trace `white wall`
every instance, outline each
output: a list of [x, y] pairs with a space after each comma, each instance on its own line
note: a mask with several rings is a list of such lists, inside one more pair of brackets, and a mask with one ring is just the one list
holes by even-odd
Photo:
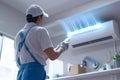
[[24, 26], [25, 22], [25, 15], [24, 14], [9, 6], [1, 2], [0, 3], [0, 32], [2, 32], [6, 35], [13, 38], [19, 29], [20, 29]]
[[[88, 56], [94, 59], [99, 62], [102, 66], [106, 63], [110, 64], [111, 65], [113, 66], [111, 67], [115, 67], [112, 59], [114, 55], [116, 50], [118, 50], [116, 51], [120, 51], [120, 40], [116, 41], [116, 49], [115, 48], [115, 42], [105, 43], [107, 44], [102, 44], [97, 46], [93, 46], [88, 48], [80, 49], [81, 48], [73, 49], [75, 50], [69, 52], [67, 51], [60, 56], [59, 59], [63, 60], [63, 62], [64, 60], [66, 64], [70, 63], [71, 64], [81, 64], [81, 63], [84, 58], [84, 57]], [[88, 72], [93, 70], [91, 63], [91, 62], [88, 61], [88, 65], [87, 70]], [[67, 65], [63, 67], [65, 68], [66, 69], [67, 69]], [[65, 71], [64, 71], [65, 74], [69, 73]]]
[[[59, 59], [64, 61], [66, 65], [64, 67], [64, 72], [65, 74], [69, 73], [67, 71], [67, 65], [68, 63], [73, 64], [80, 64], [86, 55], [87, 56], [88, 56], [96, 60], [102, 65], [105, 65], [103, 64], [108, 63], [112, 65], [113, 67], [112, 57], [114, 56], [115, 52], [115, 42], [109, 42], [111, 43], [102, 44], [97, 46], [93, 46], [85, 49], [81, 49], [79, 48], [69, 52], [68, 51], [62, 54], [59, 58]], [[65, 12], [70, 14], [67, 14], [68, 16], [72, 14], [74, 14], [78, 12], [78, 13], [80, 12], [81, 14], [91, 10], [93, 10], [97, 7], [99, 7], [99, 8], [106, 5], [111, 4], [115, 1], [120, 1], [118, 0], [109, 0], [107, 3], [107, 0], [102, 0], [104, 1], [99, 0], [98, 3], [96, 3], [97, 1], [96, 2], [92, 4], [87, 4], [90, 6], [86, 6], [80, 7], [78, 10], [78, 8], [71, 11]], [[62, 42], [62, 38], [63, 40], [65, 36], [62, 35], [62, 37], [58, 36], [57, 37], [52, 39], [53, 42], [60, 42], [60, 39]], [[116, 50], [119, 51], [120, 51], [120, 40], [116, 42], [117, 45]], [[92, 71], [92, 67], [90, 63], [89, 66], [89, 68], [87, 68], [87, 71]], [[64, 12], [63, 17], [65, 14]], [[120, 25], [120, 20], [119, 23]], [[59, 43], [55, 44], [56, 45]], [[111, 17], [113, 17], [112, 15]], [[89, 7], [91, 8], [88, 8]], [[120, 30], [120, 27], [119, 28]]]
[[[75, 48], [74, 50], [67, 51], [60, 56], [59, 59], [64, 61], [64, 73], [65, 75], [68, 74], [67, 69], [67, 67], [68, 69], [67, 64], [81, 64], [82, 60], [87, 56], [88, 56], [94, 59], [100, 63], [101, 65], [105, 65], [103, 64], [108, 63], [112, 65], [113, 68], [114, 66], [113, 59], [115, 52], [116, 51], [120, 51], [120, 40], [119, 40], [117, 41], [116, 42], [116, 48], [115, 45], [115, 41], [111, 42], [110, 42], [103, 44], [98, 45], [85, 48], [82, 48], [82, 49], [78, 47], [79, 48]], [[60, 42], [60, 40], [63, 41], [61, 40], [65, 38], [62, 38], [66, 36], [61, 35], [63, 36], [59, 36], [55, 37], [52, 39], [53, 43], [56, 42]], [[91, 63], [92, 62], [88, 62], [88, 66], [87, 71], [92, 71], [93, 69]], [[119, 28], [119, 34], [120, 32], [120, 26]], [[119, 26], [120, 22], [120, 20], [118, 23]], [[59, 43], [55, 44], [55, 47], [57, 44]], [[56, 32], [57, 34], [57, 31]]]

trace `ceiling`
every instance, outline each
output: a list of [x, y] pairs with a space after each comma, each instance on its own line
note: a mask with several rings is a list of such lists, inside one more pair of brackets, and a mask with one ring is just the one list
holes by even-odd
[[66, 10], [70, 10], [82, 5], [83, 5], [89, 2], [96, 1], [94, 0], [76, 0], [78, 1], [70, 0], [0, 0], [3, 2], [7, 4], [16, 9], [25, 14], [26, 9], [32, 4], [37, 4], [41, 6], [49, 15], [50, 16], [54, 15], [58, 13], [60, 13]]
[[25, 14], [27, 8], [32, 4], [38, 4], [48, 13], [50, 17], [47, 19], [45, 19], [45, 23], [51, 23], [57, 20], [65, 18], [66, 17], [70, 17], [68, 16], [74, 15], [78, 13], [84, 13], [84, 14], [88, 13], [92, 13], [96, 18], [104, 20], [104, 21], [115, 18], [115, 19], [119, 20], [120, 18], [119, 14], [120, 12], [120, 7], [119, 9], [120, 4], [120, 0], [75, 0], [77, 1], [73, 0], [56, 0], [58, 1], [54, 0], [0, 0], [1, 1], [6, 4]]

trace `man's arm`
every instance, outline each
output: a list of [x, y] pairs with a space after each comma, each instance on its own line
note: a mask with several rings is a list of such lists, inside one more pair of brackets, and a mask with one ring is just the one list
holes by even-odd
[[62, 47], [58, 48], [60, 49], [54, 50], [54, 48], [50, 47], [52, 48], [48, 48], [45, 50], [44, 51], [47, 55], [50, 60], [54, 60], [58, 58], [61, 54], [63, 52], [63, 48]]

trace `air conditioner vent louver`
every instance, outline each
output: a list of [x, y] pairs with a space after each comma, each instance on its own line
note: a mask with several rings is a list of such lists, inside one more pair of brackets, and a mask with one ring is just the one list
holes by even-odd
[[111, 36], [106, 36], [108, 37], [104, 37], [99, 39], [93, 40], [86, 42], [75, 44], [71, 46], [74, 48], [86, 45], [92, 44], [98, 42], [105, 41], [106, 40], [113, 39], [113, 37]]

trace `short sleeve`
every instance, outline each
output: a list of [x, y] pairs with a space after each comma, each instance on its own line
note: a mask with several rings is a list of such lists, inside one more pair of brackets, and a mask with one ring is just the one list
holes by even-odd
[[53, 45], [49, 35], [49, 32], [46, 30], [48, 29], [42, 28], [40, 30], [40, 38], [39, 39], [41, 48], [43, 51], [47, 49], [48, 48], [53, 47]]

